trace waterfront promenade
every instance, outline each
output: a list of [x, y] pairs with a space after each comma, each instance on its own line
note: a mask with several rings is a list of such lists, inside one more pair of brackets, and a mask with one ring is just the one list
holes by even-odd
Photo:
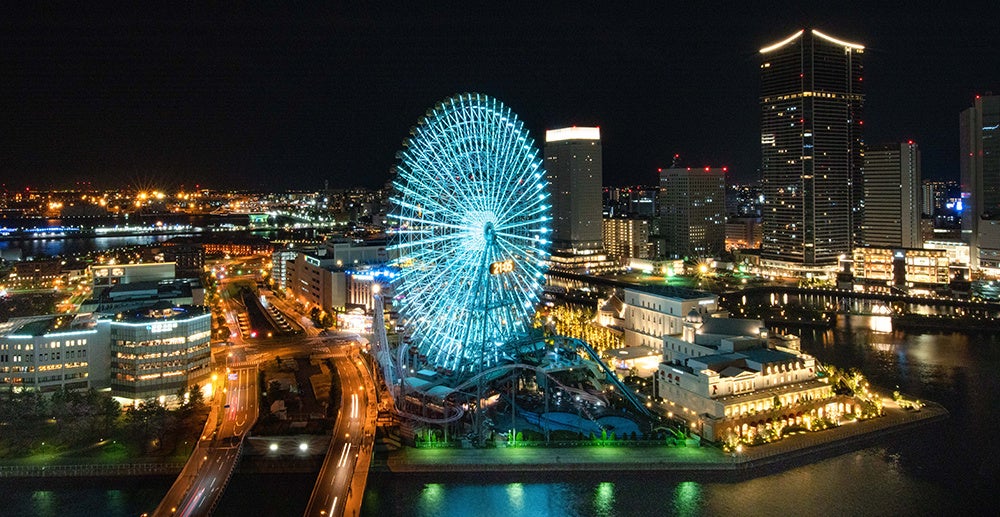
[[[396, 473], [474, 472], [607, 471], [670, 471], [739, 472], [796, 461], [805, 462], [814, 455], [839, 454], [878, 440], [882, 437], [948, 418], [948, 411], [938, 404], [929, 401], [921, 411], [904, 411], [888, 398], [884, 400], [885, 415], [876, 419], [848, 423], [836, 428], [813, 433], [798, 434], [773, 443], [745, 448], [740, 454], [726, 453], [715, 447], [631, 446], [627, 445], [558, 447], [503, 447], [491, 449], [421, 448], [408, 447], [392, 452], [384, 460], [374, 459], [371, 469]], [[144, 464], [104, 465], [18, 466], [0, 467], [0, 477], [48, 477], [165, 475], [176, 474], [181, 468], [176, 464]], [[243, 465], [242, 473], [313, 472], [317, 470], [317, 460], [311, 456], [291, 458], [283, 455], [281, 469], [268, 468], [268, 463], [257, 467], [254, 461]]]
[[767, 466], [811, 455], [846, 450], [856, 445], [882, 436], [946, 418], [949, 413], [942, 406], [930, 402], [920, 411], [905, 411], [887, 398], [884, 416], [876, 419], [847, 423], [837, 428], [791, 436], [777, 442], [746, 448], [740, 453], [726, 453], [715, 447], [617, 446], [538, 447], [503, 447], [492, 449], [405, 448], [391, 453], [381, 468], [393, 473], [576, 471], [740, 471]]

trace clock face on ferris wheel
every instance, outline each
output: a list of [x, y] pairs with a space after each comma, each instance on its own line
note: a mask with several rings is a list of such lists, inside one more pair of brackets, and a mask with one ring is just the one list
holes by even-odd
[[396, 285], [397, 305], [408, 334], [429, 363], [452, 370], [474, 372], [495, 364], [504, 356], [507, 346], [528, 331], [536, 307], [548, 256], [551, 222], [548, 185], [538, 152], [521, 121], [509, 108], [494, 98], [479, 94], [462, 94], [441, 102], [418, 123], [399, 155], [390, 220], [394, 227], [390, 251], [401, 271]]

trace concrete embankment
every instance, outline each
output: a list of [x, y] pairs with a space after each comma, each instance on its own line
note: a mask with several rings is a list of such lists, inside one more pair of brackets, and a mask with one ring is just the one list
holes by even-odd
[[[787, 468], [858, 449], [874, 443], [887, 436], [946, 419], [949, 412], [938, 404], [929, 403], [920, 411], [904, 411], [889, 402], [881, 418], [845, 424], [830, 430], [795, 435], [774, 443], [747, 448], [740, 454], [727, 454], [714, 447], [618, 446], [588, 446], [557, 448], [539, 447], [515, 447], [488, 449], [426, 449], [404, 448], [372, 462], [372, 470], [395, 474], [424, 473], [471, 473], [607, 471], [656, 471], [745, 473], [772, 468]], [[249, 448], [237, 468], [238, 473], [311, 473], [319, 470], [329, 436], [263, 438]], [[29, 477], [98, 477], [177, 476], [184, 464], [168, 463], [135, 463], [131, 464], [106, 465], [0, 466], [0, 478]], [[276, 451], [270, 449], [270, 443], [278, 443], [280, 448]], [[298, 449], [302, 443], [307, 443], [307, 452]]]
[[503, 472], [636, 471], [743, 472], [763, 467], [783, 466], [788, 467], [829, 456], [840, 454], [874, 443], [884, 436], [947, 418], [948, 412], [938, 404], [930, 403], [920, 411], [905, 411], [894, 406], [886, 408], [885, 415], [876, 419], [849, 423], [833, 429], [787, 437], [778, 442], [748, 448], [739, 454], [729, 454], [712, 447], [688, 448], [681, 447], [591, 446], [561, 448], [521, 447], [486, 449], [422, 449], [406, 448], [390, 453], [384, 463], [374, 464], [373, 469], [392, 473], [477, 472]]
[[0, 478], [29, 477], [122, 477], [145, 476], [175, 476], [183, 469], [184, 463], [133, 463], [129, 464], [113, 464], [51, 465], [42, 466], [34, 465], [25, 466], [21, 465], [5, 466], [0, 466]]

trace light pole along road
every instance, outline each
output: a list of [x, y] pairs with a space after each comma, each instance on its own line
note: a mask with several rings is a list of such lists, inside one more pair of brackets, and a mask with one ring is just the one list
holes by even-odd
[[154, 517], [210, 515], [220, 497], [241, 455], [243, 438], [250, 430], [258, 417], [257, 367], [243, 367], [229, 370], [223, 381], [223, 397], [217, 397], [218, 403], [214, 403], [201, 438], [184, 468], [154, 513]]
[[370, 464], [377, 412], [375, 405], [375, 387], [371, 377], [355, 347], [348, 347], [346, 354], [333, 356], [333, 361], [339, 376], [341, 388], [341, 405], [328, 451], [304, 515], [316, 517], [326, 517], [347, 515], [356, 516], [360, 509]]

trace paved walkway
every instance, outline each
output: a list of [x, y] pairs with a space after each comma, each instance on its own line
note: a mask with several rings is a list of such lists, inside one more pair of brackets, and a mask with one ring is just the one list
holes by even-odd
[[385, 463], [387, 470], [398, 473], [409, 472], [444, 472], [595, 471], [675, 470], [680, 471], [708, 470], [713, 471], [732, 471], [759, 467], [814, 453], [843, 447], [948, 417], [948, 412], [938, 404], [930, 403], [919, 412], [901, 410], [889, 401], [885, 406], [885, 415], [881, 418], [845, 424], [837, 428], [792, 436], [774, 443], [746, 448], [741, 454], [728, 454], [714, 447], [691, 448], [659, 446], [585, 446], [565, 448], [523, 447], [484, 449], [419, 449], [407, 447], [390, 454]]

